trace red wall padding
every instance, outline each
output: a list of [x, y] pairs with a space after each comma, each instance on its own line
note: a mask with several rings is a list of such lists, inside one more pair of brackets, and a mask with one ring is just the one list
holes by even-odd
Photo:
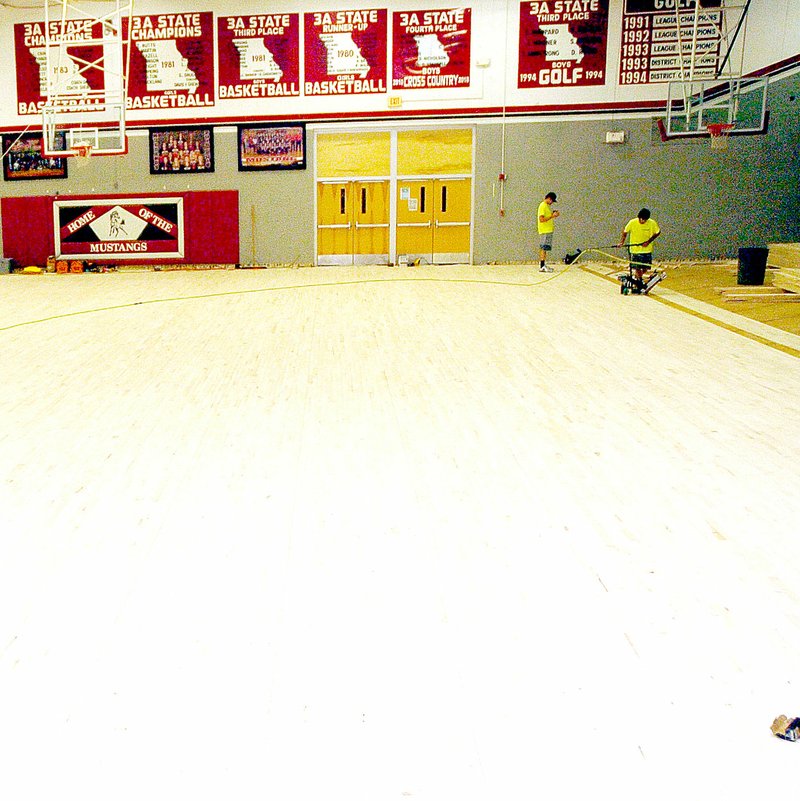
[[3, 249], [5, 257], [15, 259], [20, 266], [35, 265], [44, 266], [48, 256], [54, 253], [52, 197], [24, 197], [2, 198], [0, 202], [0, 213], [2, 215]]
[[[135, 193], [129, 197], [184, 197], [185, 256], [180, 262], [190, 264], [239, 264], [239, 209], [238, 190], [225, 191], [150, 193]], [[1, 198], [0, 211], [2, 215], [3, 256], [14, 259], [21, 266], [33, 265], [44, 266], [48, 257], [54, 254], [53, 208], [54, 196]], [[100, 200], [106, 198], [126, 198], [123, 194], [108, 195], [70, 195], [69, 199]], [[102, 260], [112, 264], [114, 257], [107, 257]], [[136, 263], [148, 264], [147, 258]]]

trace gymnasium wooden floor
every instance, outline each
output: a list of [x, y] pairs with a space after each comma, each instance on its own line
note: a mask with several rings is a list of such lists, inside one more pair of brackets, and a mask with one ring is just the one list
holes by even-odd
[[800, 337], [780, 331], [780, 342], [682, 304], [665, 281], [650, 297], [620, 296], [617, 286], [574, 265], [546, 277], [531, 267], [332, 268], [2, 277], [0, 284], [2, 415], [0, 422], [0, 796], [10, 801], [188, 799], [512, 801], [594, 798], [748, 799], [768, 797], [796, 786], [800, 745], [776, 739], [768, 728], [777, 715], [800, 716]]

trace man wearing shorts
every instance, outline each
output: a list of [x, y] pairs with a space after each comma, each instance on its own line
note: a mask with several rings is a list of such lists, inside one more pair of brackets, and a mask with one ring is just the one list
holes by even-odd
[[548, 192], [539, 206], [537, 215], [538, 227], [538, 232], [540, 237], [539, 252], [541, 272], [553, 272], [553, 268], [549, 267], [545, 264], [547, 252], [552, 251], [552, 240], [554, 228], [554, 220], [560, 215], [559, 211], [552, 210], [552, 204], [556, 202], [557, 198], [555, 192]]
[[651, 216], [650, 210], [642, 207], [636, 218], [630, 220], [623, 229], [620, 241], [620, 247], [624, 246], [629, 233], [631, 238], [629, 247], [631, 265], [634, 271], [636, 279], [641, 282], [643, 272], [652, 265], [653, 253], [653, 242], [660, 234], [660, 229], [657, 223]]

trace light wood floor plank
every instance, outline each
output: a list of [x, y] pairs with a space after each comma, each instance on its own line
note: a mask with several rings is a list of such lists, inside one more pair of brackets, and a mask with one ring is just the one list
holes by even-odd
[[614, 285], [577, 268], [542, 277], [533, 267], [365, 268], [7, 277], [0, 281], [2, 408], [0, 423], [0, 747], [4, 764], [0, 792], [16, 800], [62, 797], [79, 785], [84, 799], [137, 798], [569, 799], [604, 786], [621, 798], [755, 797], [796, 777], [797, 747], [772, 737], [768, 727], [777, 714], [800, 715], [800, 537], [800, 360], [648, 297], [622, 296]]

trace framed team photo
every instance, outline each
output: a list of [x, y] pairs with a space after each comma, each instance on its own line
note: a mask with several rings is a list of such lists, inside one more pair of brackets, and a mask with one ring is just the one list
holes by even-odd
[[150, 174], [167, 174], [208, 173], [214, 171], [213, 126], [193, 126], [191, 127], [179, 127], [150, 130]]
[[304, 123], [270, 123], [251, 126], [239, 125], [238, 133], [239, 171], [251, 170], [306, 169], [306, 131]]
[[[41, 179], [56, 179], [67, 178], [67, 157], [43, 157], [43, 133], [27, 132], [21, 135], [17, 134], [3, 134], [2, 139], [3, 152], [5, 155], [3, 161], [3, 176], [6, 181]], [[63, 132], [56, 135], [62, 137], [61, 147], [63, 147]]]

